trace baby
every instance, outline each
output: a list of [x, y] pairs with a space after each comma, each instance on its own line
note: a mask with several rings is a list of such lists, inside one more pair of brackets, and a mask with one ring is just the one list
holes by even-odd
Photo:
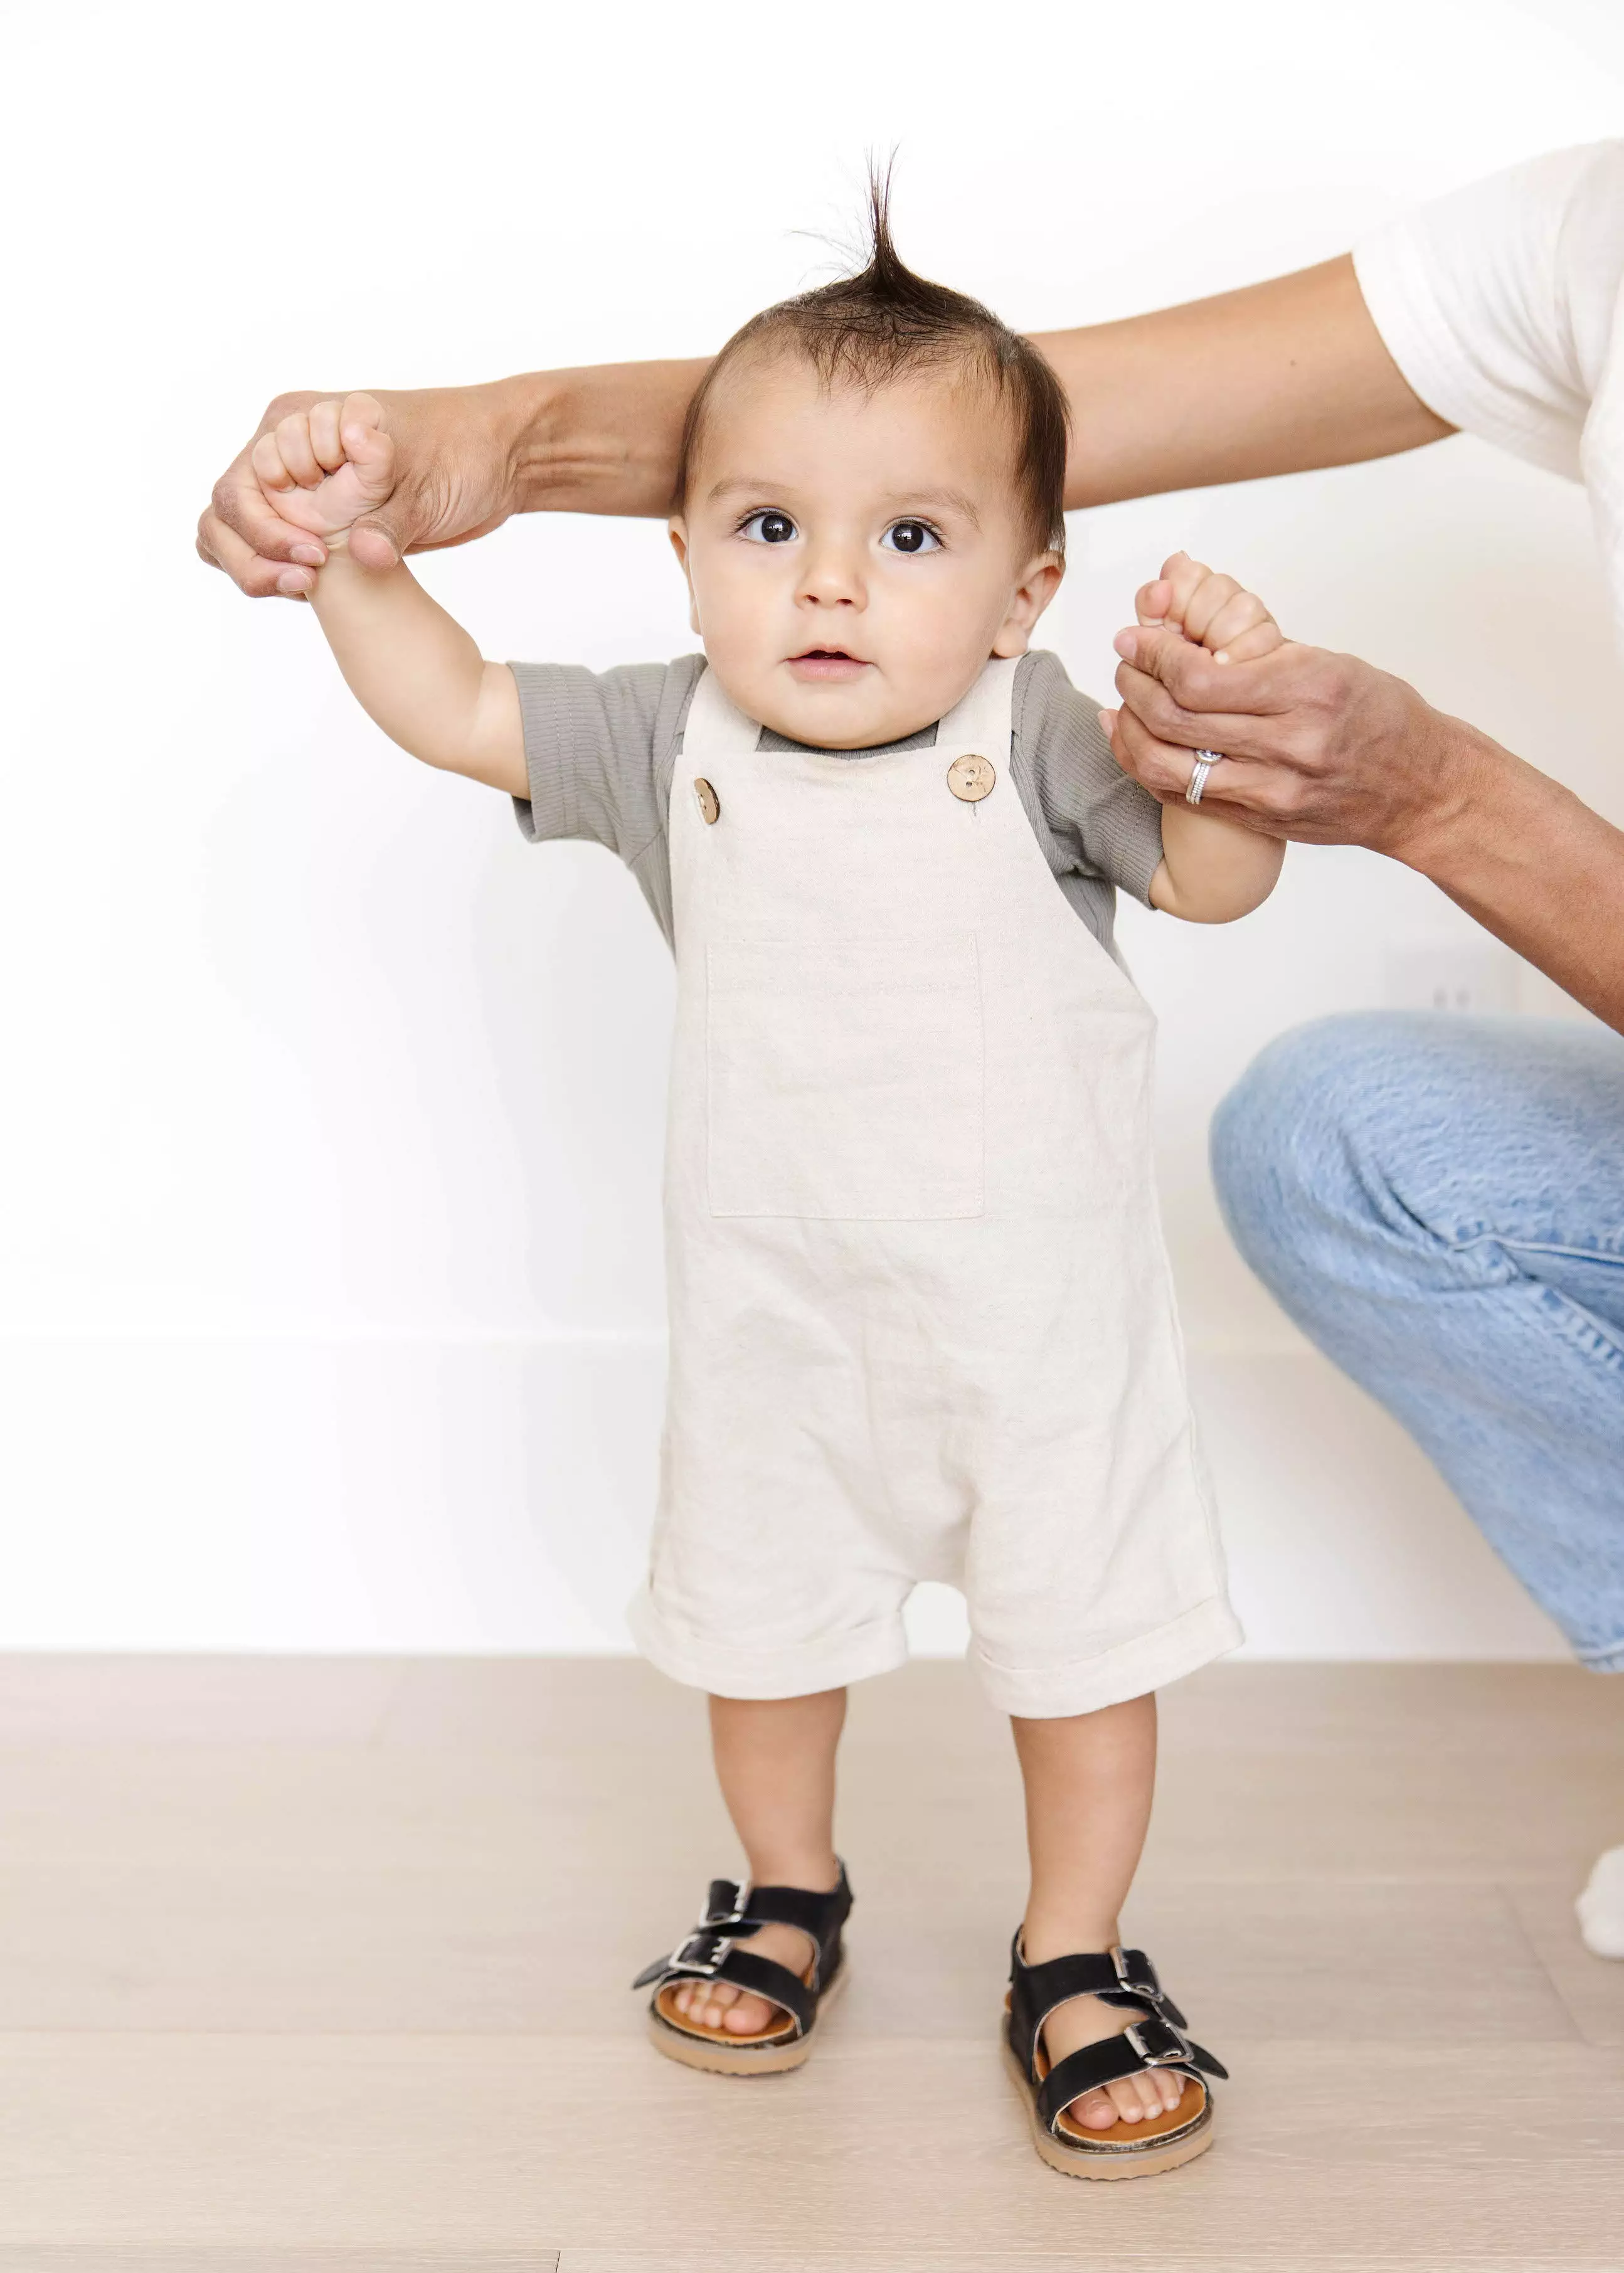
[[[1166, 812], [1116, 768], [1094, 710], [1029, 640], [1063, 576], [1065, 399], [1041, 356], [974, 301], [913, 275], [895, 253], [878, 191], [863, 272], [759, 314], [717, 356], [688, 413], [670, 527], [703, 655], [610, 672], [489, 663], [403, 568], [368, 573], [345, 555], [344, 531], [391, 487], [391, 447], [365, 395], [297, 413], [259, 445], [254, 464], [280, 512], [327, 541], [313, 608], [352, 691], [384, 731], [417, 758], [512, 793], [527, 836], [596, 836], [630, 866], [675, 952], [679, 978], [666, 1167], [671, 1351], [659, 1511], [635, 1632], [654, 1664], [710, 1693], [715, 1763], [748, 1876], [713, 1883], [699, 1925], [644, 1973], [654, 2044], [692, 2067], [759, 2075], [799, 2066], [845, 1973], [841, 1934], [853, 1898], [833, 1843], [834, 1765], [847, 1683], [903, 1662], [903, 1603], [921, 1579], [964, 1587], [980, 1675], [1012, 1725], [1026, 1797], [1032, 1891], [1013, 1947], [1004, 2043], [1044, 2160], [1085, 2178], [1165, 2171], [1211, 2142], [1210, 2058], [1118, 1926], [1153, 1798], [1155, 1691], [1237, 1641], [1190, 1413], [1151, 1172], [1151, 1014], [1112, 950], [1114, 888], [1196, 923], [1237, 919], [1273, 889], [1282, 847], [1198, 808], [1210, 761]], [[1282, 636], [1258, 600], [1182, 557], [1145, 601], [1219, 653], [1262, 654]]]

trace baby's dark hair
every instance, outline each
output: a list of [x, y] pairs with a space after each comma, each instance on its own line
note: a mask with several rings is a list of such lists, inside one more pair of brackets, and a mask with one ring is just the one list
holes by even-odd
[[689, 402], [680, 446], [673, 510], [684, 506], [711, 394], [722, 372], [746, 350], [785, 347], [805, 356], [827, 386], [847, 382], [874, 390], [906, 371], [958, 364], [986, 383], [1008, 409], [1014, 431], [1017, 481], [1035, 544], [1061, 551], [1064, 546], [1064, 492], [1070, 419], [1066, 396], [1054, 371], [1037, 348], [969, 296], [916, 275], [898, 257], [889, 228], [891, 169], [869, 174], [867, 263], [860, 272], [773, 305], [751, 318], [721, 349]]

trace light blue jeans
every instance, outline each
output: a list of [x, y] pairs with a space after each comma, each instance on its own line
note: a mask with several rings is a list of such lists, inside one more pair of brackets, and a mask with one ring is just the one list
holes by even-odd
[[1564, 1022], [1378, 1013], [1335, 1017], [1289, 1033], [1263, 1052], [1216, 1114], [1212, 1154], [1222, 1208], [1243, 1255], [1313, 1341], [1409, 1429], [1505, 1561], [1592, 1669], [1624, 1672], [1624, 1037]]

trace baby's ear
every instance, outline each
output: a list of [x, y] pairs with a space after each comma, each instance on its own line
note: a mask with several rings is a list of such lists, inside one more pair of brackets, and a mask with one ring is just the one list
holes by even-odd
[[1015, 589], [1008, 613], [993, 642], [992, 654], [1004, 658], [1014, 657], [1026, 654], [1034, 627], [1057, 592], [1064, 573], [1064, 555], [1047, 549], [1029, 562]]
[[689, 566], [686, 526], [681, 515], [673, 515], [668, 521], [668, 536], [688, 583], [689, 595], [689, 626], [696, 635], [703, 636]]

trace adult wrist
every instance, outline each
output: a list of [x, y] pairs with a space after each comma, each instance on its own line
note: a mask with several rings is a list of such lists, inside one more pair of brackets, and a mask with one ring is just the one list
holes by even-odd
[[518, 376], [492, 385], [491, 412], [506, 451], [513, 511], [563, 510], [620, 515], [663, 517], [670, 507], [680, 434], [690, 396], [708, 365], [704, 359], [585, 367]]
[[1496, 836], [1503, 826], [1502, 813], [1515, 775], [1529, 770], [1510, 753], [1470, 724], [1418, 703], [1419, 716], [1410, 721], [1403, 769], [1421, 784], [1422, 794], [1398, 802], [1373, 849], [1402, 863], [1448, 890], [1450, 878], [1462, 868], [1476, 866], [1485, 836]]
[[573, 374], [547, 371], [512, 375], [474, 391], [485, 397], [485, 411], [493, 445], [506, 468], [508, 511], [520, 513], [547, 509], [558, 484], [560, 458], [560, 442], [566, 425], [563, 384]]

